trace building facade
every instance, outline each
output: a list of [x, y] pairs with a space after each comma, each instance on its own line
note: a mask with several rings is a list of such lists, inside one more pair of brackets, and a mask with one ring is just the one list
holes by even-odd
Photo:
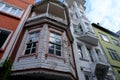
[[[62, 3], [61, 0], [41, 0], [33, 5], [34, 1], [35, 0], [14, 0], [16, 1], [10, 0], [4, 0], [0, 1], [0, 15], [3, 19], [0, 22], [1, 22], [0, 27], [0, 56], [1, 62], [9, 58], [12, 64], [12, 68], [10, 67], [11, 74], [9, 74], [9, 80], [24, 80], [28, 79], [33, 80], [37, 80], [41, 79], [48, 80], [116, 80], [116, 79], [112, 70], [111, 66], [107, 60], [103, 50], [102, 49], [98, 39], [99, 39], [96, 35], [91, 25], [89, 20], [86, 18], [85, 14], [85, 10], [84, 3], [85, 5], [85, 0], [64, 0]], [[0, 66], [0, 71], [6, 69], [7, 70], [4, 64]], [[5, 64], [10, 65], [8, 61]], [[6, 72], [5, 74], [7, 73], [8, 74], [10, 72]]]
[[118, 80], [120, 80], [120, 39], [119, 35], [118, 35], [115, 33], [111, 31], [109, 31], [109, 30], [102, 27], [98, 24], [94, 24], [94, 22], [92, 25], [94, 29], [96, 34], [98, 37], [100, 43], [102, 47], [104, 52], [107, 57], [108, 60], [111, 65], [115, 75], [117, 79]]
[[[85, 13], [85, 8], [84, 6], [85, 0], [81, 0], [81, 2], [77, 1], [79, 0], [73, 0], [75, 1], [70, 1], [72, 2], [68, 4], [70, 13], [71, 26], [71, 30], [74, 40], [73, 47], [75, 59], [77, 70], [77, 72], [79, 80], [115, 80], [115, 77], [113, 73], [112, 74], [112, 69], [100, 45], [97, 37], [91, 25], [89, 20], [86, 18]], [[84, 4], [81, 4], [82, 3]]]
[[13, 64], [11, 73], [10, 80], [21, 80], [32, 79], [40, 80], [38, 79], [51, 80], [77, 80], [75, 63], [74, 60], [73, 47], [72, 49], [73, 38], [70, 31], [70, 23], [69, 14], [67, 6], [63, 3], [57, 0], [44, 0], [32, 5], [29, 9], [29, 16], [25, 22], [26, 23], [22, 25], [23, 30], [20, 32], [24, 34], [19, 35], [19, 40], [17, 41], [21, 43], [14, 49], [18, 49], [16, 52], [16, 56]]

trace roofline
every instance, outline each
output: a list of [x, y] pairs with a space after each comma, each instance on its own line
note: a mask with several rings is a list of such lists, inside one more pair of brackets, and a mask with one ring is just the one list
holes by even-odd
[[92, 23], [92, 26], [97, 28], [110, 34], [116, 37], [120, 37], [119, 35], [103, 27], [98, 24], [94, 23]]

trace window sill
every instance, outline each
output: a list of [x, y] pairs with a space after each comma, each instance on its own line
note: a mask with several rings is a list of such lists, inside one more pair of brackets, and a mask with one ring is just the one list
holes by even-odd
[[82, 58], [79, 59], [85, 61], [89, 62], [89, 60]]
[[61, 56], [57, 56], [52, 54], [47, 53], [49, 54], [45, 54], [46, 59], [48, 56], [53, 57], [60, 59], [66, 60], [65, 59], [65, 58]]
[[37, 58], [37, 54], [35, 53], [31, 53], [33, 54], [23, 55], [22, 55], [18, 57], [18, 61], [21, 59], [19, 58], [23, 58], [35, 56], [35, 58]]
[[1, 11], [0, 12], [2, 14], [8, 16], [12, 18], [16, 18], [14, 19], [20, 20], [21, 18], [22, 17], [18, 17], [5, 12]]

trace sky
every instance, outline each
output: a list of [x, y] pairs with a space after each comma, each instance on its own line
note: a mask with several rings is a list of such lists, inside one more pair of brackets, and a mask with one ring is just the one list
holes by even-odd
[[116, 31], [120, 30], [120, 0], [86, 0], [86, 5], [85, 3], [86, 9], [86, 14], [87, 18], [92, 22], [90, 23], [99, 23], [102, 27], [106, 27], [104, 28], [111, 30], [109, 31], [118, 32]]

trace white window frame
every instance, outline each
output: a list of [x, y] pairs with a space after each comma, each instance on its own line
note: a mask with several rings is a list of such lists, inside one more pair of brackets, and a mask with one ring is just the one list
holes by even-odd
[[[10, 14], [17, 17], [21, 17], [23, 13], [23, 10], [18, 8], [5, 3], [1, 2], [0, 3], [4, 4], [0, 7], [0, 11]], [[15, 8], [17, 10], [13, 13], [15, 14], [11, 14], [10, 11], [13, 9], [11, 8]], [[10, 6], [10, 7], [7, 11], [3, 11], [3, 10], [6, 6]], [[22, 11], [20, 15], [18, 16], [16, 16], [16, 15], [19, 10], [21, 10]]]
[[4, 49], [11, 36], [13, 32], [13, 31], [3, 28], [0, 28], [1, 29], [7, 31], [11, 32], [10, 33], [6, 40], [2, 46], [1, 49]]

